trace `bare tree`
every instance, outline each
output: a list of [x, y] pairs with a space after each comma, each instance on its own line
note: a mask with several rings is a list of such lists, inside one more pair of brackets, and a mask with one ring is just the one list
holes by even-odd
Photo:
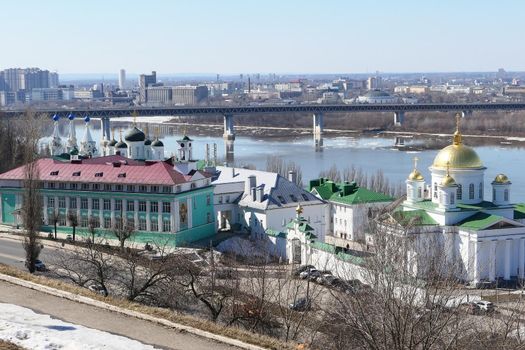
[[125, 222], [123, 216], [123, 212], [122, 208], [120, 214], [116, 218], [116, 222], [113, 226], [112, 232], [119, 242], [121, 252], [125, 253], [125, 245], [126, 241], [132, 237], [135, 233], [135, 229], [133, 223]]
[[[51, 213], [49, 218], [53, 224], [54, 228], [54, 238], [56, 241], [57, 237], [57, 229], [58, 223], [60, 219], [60, 215], [58, 209], [57, 207], [53, 208], [53, 212]], [[56, 202], [55, 205], [57, 205]]]
[[22, 136], [26, 145], [24, 156], [25, 167], [24, 170], [23, 193], [23, 203], [21, 211], [23, 224], [25, 233], [24, 243], [23, 244], [26, 256], [26, 266], [32, 274], [35, 270], [35, 264], [40, 252], [41, 247], [38, 240], [40, 228], [42, 224], [42, 201], [40, 193], [41, 182], [39, 178], [37, 147], [39, 139], [39, 128], [36, 122], [33, 114], [28, 112], [25, 117], [26, 125]]
[[78, 218], [77, 214], [75, 210], [70, 210], [67, 215], [67, 218], [69, 222], [69, 224], [72, 228], [72, 237], [74, 243], [76, 239], [76, 228], [78, 225]]

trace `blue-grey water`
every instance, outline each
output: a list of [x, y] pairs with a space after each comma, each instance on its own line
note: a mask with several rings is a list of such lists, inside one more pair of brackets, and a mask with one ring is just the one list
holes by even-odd
[[[322, 152], [316, 152], [313, 137], [309, 135], [292, 137], [236, 137], [234, 148], [234, 158], [237, 165], [253, 165], [258, 169], [265, 171], [267, 156], [278, 156], [287, 161], [293, 161], [301, 167], [304, 183], [319, 176], [320, 171], [329, 169], [335, 163], [340, 171], [347, 167], [361, 168], [370, 175], [382, 170], [392, 185], [403, 183], [413, 166], [413, 157], [419, 157], [418, 167], [426, 179], [430, 179], [430, 173], [428, 169], [439, 149], [412, 151], [394, 147], [396, 137], [374, 136], [340, 136], [324, 137]], [[512, 146], [502, 144], [474, 147], [487, 169], [485, 175], [485, 193], [491, 193], [490, 183], [498, 173], [505, 173], [512, 182], [511, 198], [515, 202], [525, 202], [525, 176], [522, 163], [525, 156], [525, 144], [518, 143]], [[192, 131], [192, 127], [188, 127], [187, 134], [194, 139], [194, 158], [205, 159], [205, 144], [217, 144], [218, 159], [223, 162], [226, 156], [224, 140], [221, 135], [209, 136], [201, 131]], [[175, 128], [172, 134], [165, 134], [161, 138], [165, 145], [165, 155], [176, 154], [177, 148], [176, 140], [181, 136], [182, 128]], [[82, 139], [84, 132], [84, 124], [79, 122], [76, 128], [78, 141]], [[100, 140], [101, 131], [96, 124], [91, 130], [94, 140]], [[407, 139], [406, 145], [409, 150], [411, 145], [421, 141]], [[65, 126], [61, 128], [65, 138], [67, 132]]]

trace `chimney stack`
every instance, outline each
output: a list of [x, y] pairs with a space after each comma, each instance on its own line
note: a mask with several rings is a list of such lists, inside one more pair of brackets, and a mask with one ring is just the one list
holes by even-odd
[[292, 170], [288, 172], [288, 180], [293, 183], [296, 184], [297, 180], [297, 172]]
[[[248, 176], [245, 182], [245, 193], [248, 194], [250, 193], [251, 189], [256, 187], [256, 177], [255, 175], [252, 175]], [[254, 197], [255, 199], [255, 196]]]
[[256, 198], [257, 202], [262, 202], [264, 197], [264, 184], [263, 184], [258, 187], [257, 186], [256, 194]]
[[251, 195], [252, 201], [256, 201], [257, 197], [257, 189], [256, 187], [252, 187], [251, 190]]

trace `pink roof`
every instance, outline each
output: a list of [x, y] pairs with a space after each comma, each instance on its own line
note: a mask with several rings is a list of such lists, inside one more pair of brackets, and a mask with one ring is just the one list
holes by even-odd
[[[184, 175], [174, 170], [172, 166], [166, 162], [162, 161], [156, 162], [143, 162], [137, 161], [120, 156], [108, 156], [82, 160], [82, 163], [74, 163], [58, 161], [50, 158], [41, 159], [37, 161], [38, 167], [40, 174], [40, 180], [45, 181], [92, 183], [142, 184], [147, 185], [173, 185], [185, 183], [191, 179], [191, 176]], [[0, 180], [23, 180], [25, 165], [9, 171], [0, 175]], [[210, 177], [210, 173], [200, 172], [205, 177]], [[72, 175], [80, 171], [80, 176], [74, 176]], [[96, 173], [102, 173], [102, 176], [95, 176]], [[58, 170], [58, 175], [50, 175], [57, 172]], [[120, 174], [125, 174], [125, 176], [118, 177]], [[121, 164], [115, 167], [114, 163]]]

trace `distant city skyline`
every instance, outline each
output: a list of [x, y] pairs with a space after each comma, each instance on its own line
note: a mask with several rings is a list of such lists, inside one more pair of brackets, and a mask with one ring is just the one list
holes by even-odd
[[470, 72], [495, 71], [501, 67], [509, 71], [525, 71], [525, 48], [522, 43], [521, 13], [525, 13], [525, 3], [515, 0], [496, 3], [489, 1], [369, 1], [308, 1], [302, 0], [253, 2], [236, 0], [226, 1], [156, 1], [132, 3], [123, 0], [107, 1], [74, 1], [58, 0], [46, 2], [29, 0], [24, 2], [5, 2], [0, 13], [0, 22], [4, 31], [0, 69], [15, 67], [39, 67], [65, 74], [117, 74], [122, 67], [129, 76], [156, 70], [160, 75], [181, 74], [225, 74], [251, 73], [302, 74], [402, 72]]

